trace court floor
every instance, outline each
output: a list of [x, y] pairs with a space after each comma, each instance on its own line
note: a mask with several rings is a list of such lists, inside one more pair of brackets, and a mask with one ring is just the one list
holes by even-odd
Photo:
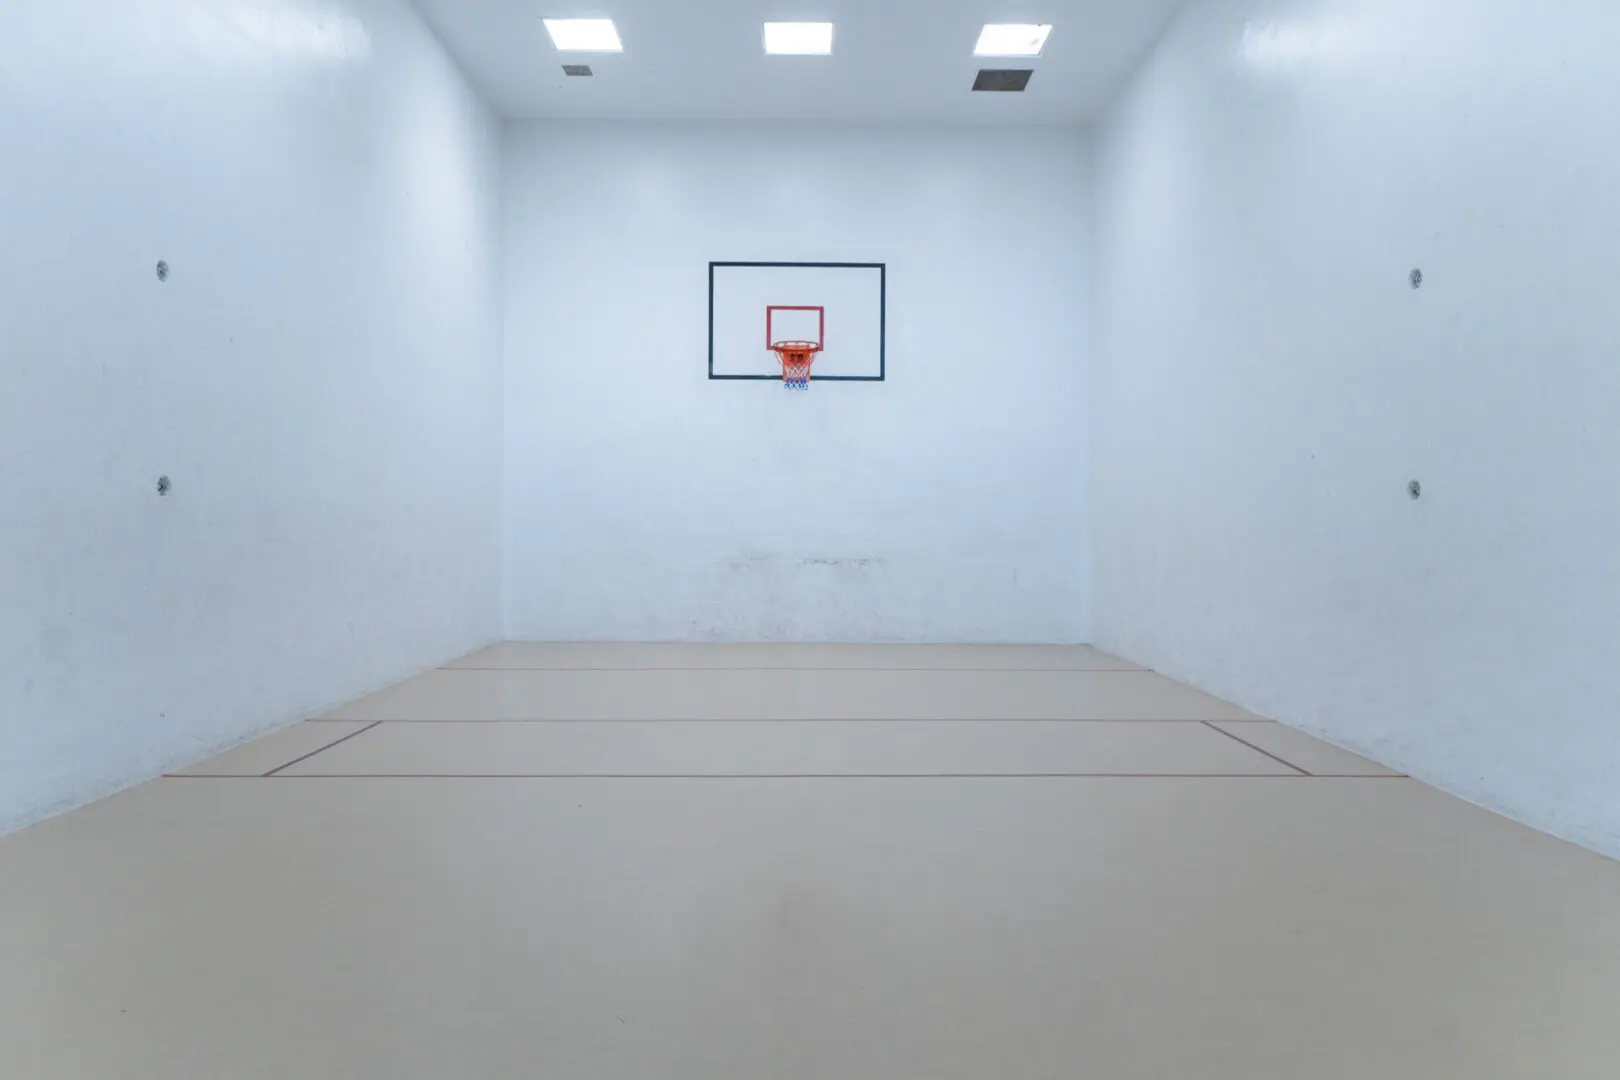
[[504, 644], [0, 842], [0, 1075], [22, 1078], [509, 1078], [620, 1080], [1111, 1078], [1241, 1080], [1613, 1078], [1620, 1052], [1620, 865], [1499, 818], [1358, 757], [1086, 647], [549, 645]]

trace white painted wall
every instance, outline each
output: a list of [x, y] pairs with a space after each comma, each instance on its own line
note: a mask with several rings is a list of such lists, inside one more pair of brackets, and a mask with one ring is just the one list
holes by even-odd
[[[533, 126], [509, 128], [506, 159], [506, 626], [509, 637], [546, 639], [1084, 641], [1089, 631], [1086, 569], [1087, 151], [1082, 134], [1057, 130], [986, 131], [727, 125]], [[798, 396], [769, 383], [707, 381], [707, 263], [712, 260], [887, 262], [889, 269], [889, 383], [820, 385]]]
[[[1100, 645], [1352, 747], [1556, 834], [1620, 856], [1620, 304], [1620, 150], [1612, 137], [1620, 114], [1620, 8], [1600, 0], [1560, 0], [1534, 9], [1506, 0], [1211, 0], [1188, 7], [1100, 132], [1097, 180], [1096, 637]], [[1416, 476], [1426, 493], [1412, 503], [1405, 487]], [[1413, 266], [1427, 275], [1420, 292], [1407, 285]]]
[[[403, 0], [8, 0], [0, 24], [0, 484], [0, 831], [68, 807], [381, 685], [499, 636], [499, 458], [498, 126]], [[153, 274], [159, 258], [173, 265], [167, 285]], [[158, 475], [173, 477], [173, 494], [157, 497]]]

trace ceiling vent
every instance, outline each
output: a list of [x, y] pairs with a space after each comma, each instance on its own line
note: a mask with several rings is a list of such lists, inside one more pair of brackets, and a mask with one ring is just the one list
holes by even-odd
[[1027, 87], [1033, 73], [1033, 69], [984, 69], [979, 71], [972, 89], [977, 92], [1023, 92]]
[[562, 66], [566, 75], [570, 77], [592, 77], [593, 73], [592, 69], [589, 65], [581, 64], [566, 64]]

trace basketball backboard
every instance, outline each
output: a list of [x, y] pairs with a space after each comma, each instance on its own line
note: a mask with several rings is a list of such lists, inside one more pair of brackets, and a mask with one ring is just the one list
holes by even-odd
[[720, 380], [782, 380], [782, 363], [770, 347], [780, 341], [806, 341], [822, 346], [815, 357], [813, 381], [877, 382], [886, 378], [886, 268], [884, 264], [715, 262], [710, 264], [710, 343], [709, 378]]

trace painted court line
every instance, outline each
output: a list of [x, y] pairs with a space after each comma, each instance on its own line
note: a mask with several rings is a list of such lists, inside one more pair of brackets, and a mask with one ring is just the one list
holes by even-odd
[[[373, 723], [402, 724], [769, 724], [800, 723], [831, 724], [884, 724], [888, 723], [939, 724], [1210, 724], [1210, 721], [1198, 719], [1152, 718], [886, 718], [811, 717], [786, 720], [729, 718], [705, 719], [681, 718], [620, 718], [581, 719], [557, 718], [530, 719], [516, 718], [432, 719], [376, 719]], [[1262, 718], [1219, 720], [1222, 724], [1271, 724], [1276, 722]], [[355, 723], [355, 718], [314, 717], [304, 721], [311, 723]]]
[[1067, 673], [1109, 675], [1132, 675], [1157, 674], [1146, 669], [1132, 668], [1077, 668], [1055, 667], [994, 668], [990, 667], [933, 667], [797, 666], [697, 666], [693, 665], [637, 667], [597, 666], [519, 666], [479, 667], [451, 665], [434, 669], [440, 671], [467, 672], [541, 671], [564, 672], [633, 672], [712, 671], [814, 672], [849, 671], [948, 673], [961, 672], [1013, 674], [1026, 673]]
[[338, 745], [365, 733], [380, 725], [382, 721], [373, 721], [362, 728], [291, 761], [287, 762], [264, 774], [262, 778], [274, 777], [283, 770], [299, 764], [312, 758]]
[[165, 778], [184, 780], [356, 780], [379, 779], [534, 780], [946, 780], [1164, 779], [1185, 780], [1386, 780], [1411, 778], [1397, 775], [1314, 775], [1301, 772], [1296, 774], [1122, 773], [904, 773], [704, 774], [515, 773], [505, 774], [409, 773], [291, 774], [278, 773], [261, 776], [196, 775], [173, 775]]
[[1287, 767], [1295, 770], [1303, 776], [1310, 777], [1311, 773], [1304, 769], [1231, 733], [1224, 730], [1212, 722], [1204, 721], [1205, 726]]

